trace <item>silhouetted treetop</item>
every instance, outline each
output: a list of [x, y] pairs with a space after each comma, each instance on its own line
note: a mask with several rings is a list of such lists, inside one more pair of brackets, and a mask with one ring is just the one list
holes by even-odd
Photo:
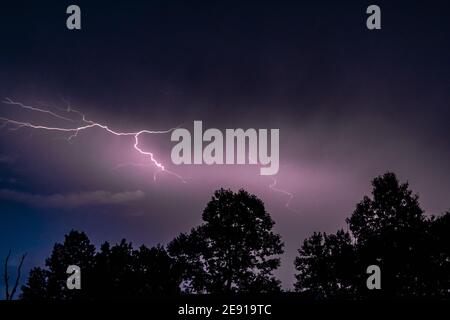
[[[407, 183], [400, 183], [395, 175], [389, 172], [374, 179], [372, 183], [373, 188], [372, 197], [365, 196], [347, 221], [351, 234], [339, 231], [334, 235], [315, 233], [305, 241], [299, 250], [299, 255], [295, 260], [295, 266], [297, 271], [295, 287], [297, 291], [306, 292], [318, 298], [342, 297], [356, 299], [372, 296], [395, 297], [450, 297], [450, 256], [449, 252], [450, 216], [448, 212], [442, 216], [428, 218], [420, 207], [417, 195], [413, 195]], [[369, 291], [366, 286], [366, 268], [371, 265], [377, 265], [381, 268], [382, 290]]]
[[340, 297], [346, 297], [354, 292], [353, 284], [355, 275], [357, 271], [351, 262], [355, 260], [356, 256], [355, 248], [353, 247], [349, 233], [340, 230], [335, 234], [326, 235], [326, 233], [314, 232], [310, 238], [304, 240], [302, 247], [298, 250], [299, 256], [295, 259], [294, 264], [297, 270], [295, 288], [299, 292], [308, 292], [317, 298]]
[[372, 194], [372, 198], [365, 196], [361, 202], [357, 206], [351, 217], [346, 220], [354, 236], [358, 242], [364, 242], [367, 238], [378, 235], [382, 232], [391, 229], [395, 230], [406, 229], [422, 228], [425, 218], [423, 210], [420, 208], [417, 195], [413, 195], [407, 183], [400, 184], [394, 173], [389, 172], [376, 178], [372, 182], [373, 189]]
[[[120, 299], [143, 298], [159, 294], [176, 294], [180, 293], [181, 272], [175, 264], [175, 260], [169, 256], [164, 248], [160, 246], [149, 248], [142, 246], [136, 251], [131, 244], [124, 239], [118, 244], [111, 246], [108, 242], [102, 243], [99, 253], [95, 251], [95, 246], [91, 244], [88, 238], [83, 232], [71, 231], [65, 238], [63, 244], [57, 243], [54, 247], [51, 255], [46, 261], [46, 268], [35, 268], [31, 270], [27, 284], [22, 287], [22, 299], [46, 299], [68, 300], [77, 299]], [[82, 290], [68, 290], [66, 283], [68, 275], [66, 271], [69, 265], [78, 265], [81, 270], [81, 275]]]
[[[264, 293], [281, 291], [280, 282], [272, 273], [279, 267], [284, 245], [280, 236], [274, 232], [274, 222], [260, 199], [244, 190], [236, 191], [222, 189], [215, 191], [202, 214], [203, 222], [188, 233], [182, 233], [169, 243], [166, 250], [161, 244], [150, 248], [143, 245], [137, 249], [125, 239], [114, 245], [104, 241], [98, 252], [84, 232], [72, 231], [65, 235], [63, 243], [56, 243], [43, 268], [32, 268], [26, 285], [22, 287], [22, 299], [55, 299], [62, 300], [85, 299], [129, 299], [178, 294], [183, 291], [189, 293]], [[349, 231], [339, 230], [333, 234], [315, 232], [302, 243], [294, 262], [296, 273], [295, 291], [319, 299], [361, 299], [381, 296], [385, 298], [412, 297], [450, 298], [450, 211], [438, 217], [425, 215], [419, 204], [418, 196], [409, 189], [408, 183], [400, 183], [395, 175], [389, 172], [372, 180], [372, 196], [364, 196], [348, 219]], [[81, 269], [82, 290], [68, 290], [66, 284], [68, 275], [66, 271], [69, 265], [78, 265]], [[371, 265], [377, 265], [381, 271], [381, 290], [368, 290], [366, 285], [367, 269]]]
[[[42, 299], [44, 296], [47, 299], [77, 299], [83, 294], [76, 290], [68, 290], [66, 285], [67, 277], [66, 269], [70, 265], [78, 265], [85, 273], [87, 278], [95, 263], [95, 247], [90, 241], [84, 232], [80, 232], [72, 230], [65, 237], [63, 243], [56, 243], [50, 256], [45, 263], [46, 269], [36, 268], [31, 271], [29, 280], [27, 285], [22, 288], [22, 298]], [[40, 293], [42, 296], [35, 296]]]
[[186, 289], [191, 292], [209, 292], [213, 293], [236, 292], [267, 292], [280, 290], [279, 281], [272, 275], [272, 271], [280, 265], [280, 259], [274, 256], [283, 253], [283, 244], [279, 235], [275, 234], [272, 230], [274, 223], [270, 216], [265, 209], [263, 202], [255, 196], [243, 190], [234, 193], [230, 190], [220, 189], [214, 193], [214, 196], [207, 205], [203, 213], [203, 224], [191, 230], [190, 234], [181, 234], [168, 245], [169, 251], [185, 268], [184, 279]]

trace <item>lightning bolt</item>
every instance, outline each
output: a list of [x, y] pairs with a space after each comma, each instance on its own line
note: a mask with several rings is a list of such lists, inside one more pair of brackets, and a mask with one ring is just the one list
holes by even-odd
[[290, 204], [294, 197], [293, 193], [290, 192], [276, 187], [277, 183], [277, 179], [273, 179], [273, 182], [269, 185], [269, 189], [274, 190], [272, 191], [278, 192], [284, 194], [288, 196], [288, 200], [285, 205], [285, 207], [291, 211], [294, 211], [290, 208]]
[[[144, 164], [140, 163], [135, 163], [121, 164], [117, 165], [115, 169], [127, 166], [148, 167], [155, 167], [158, 169], [154, 174], [154, 182], [159, 173], [165, 173], [175, 177], [184, 183], [188, 182], [178, 174], [167, 169], [161, 162], [157, 160], [152, 152], [143, 150], [140, 146], [139, 138], [145, 134], [160, 134], [169, 133], [179, 127], [159, 131], [151, 130], [127, 131], [123, 132], [114, 130], [104, 124], [87, 119], [86, 115], [76, 109], [72, 108], [70, 104], [65, 101], [68, 105], [67, 109], [57, 109], [63, 112], [75, 114], [79, 117], [78, 121], [54, 112], [42, 107], [26, 105], [20, 102], [15, 101], [9, 98], [5, 98], [4, 104], [12, 105], [29, 111], [41, 113], [52, 117], [61, 120], [74, 124], [81, 122], [83, 125], [68, 127], [56, 127], [48, 126], [1, 117], [0, 120], [4, 122], [0, 127], [0, 129], [7, 127], [8, 125], [12, 126], [9, 130], [18, 130], [22, 128], [29, 128], [38, 130], [55, 131], [69, 134], [67, 141], [70, 141], [78, 136], [79, 132], [94, 128], [98, 128], [102, 129], [108, 133], [117, 136], [123, 136], [132, 137], [134, 140], [133, 148], [140, 154], [148, 158], [149, 162]], [[285, 207], [291, 211], [290, 204], [294, 197], [292, 193], [277, 187], [277, 180], [273, 178], [273, 182], [268, 186], [270, 190], [289, 196]]]
[[22, 128], [28, 128], [40, 130], [54, 131], [66, 133], [70, 134], [67, 140], [70, 141], [75, 138], [76, 138], [79, 132], [93, 128], [98, 128], [102, 129], [110, 134], [117, 136], [126, 136], [131, 137], [135, 140], [133, 146], [136, 151], [149, 159], [151, 164], [159, 170], [154, 175], [154, 181], [156, 178], [157, 174], [163, 172], [178, 178], [181, 182], [186, 183], [185, 179], [176, 173], [169, 170], [159, 161], [157, 160], [152, 152], [143, 150], [140, 145], [139, 138], [145, 134], [161, 134], [168, 133], [176, 129], [177, 127], [159, 131], [151, 130], [129, 131], [122, 132], [111, 129], [109, 126], [87, 119], [85, 115], [81, 112], [68, 106], [66, 112], [77, 114], [81, 119], [77, 121], [72, 119], [43, 108], [44, 107], [31, 106], [15, 101], [7, 97], [3, 103], [31, 111], [45, 114], [58, 119], [73, 123], [81, 122], [83, 125], [72, 127], [57, 127], [47, 126], [20, 121], [3, 117], [0, 117], [0, 120], [4, 122], [2, 128], [12, 124], [11, 130], [18, 130]]
[[[295, 213], [297, 213], [292, 209], [290, 208], [290, 204], [294, 197], [293, 193], [289, 192], [290, 191], [285, 190], [275, 187], [277, 185], [277, 181], [274, 177], [273, 179], [273, 181], [268, 187], [269, 189], [275, 192], [283, 194], [288, 196], [288, 199], [286, 203], [285, 202], [285, 207], [289, 210]], [[257, 159], [256, 161], [249, 153], [249, 159], [253, 162], [257, 163]]]

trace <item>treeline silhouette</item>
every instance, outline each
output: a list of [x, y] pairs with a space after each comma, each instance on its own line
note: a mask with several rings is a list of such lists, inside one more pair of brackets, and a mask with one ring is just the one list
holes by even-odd
[[[26, 300], [49, 299], [63, 300], [78, 299], [142, 299], [157, 295], [178, 295], [184, 293], [273, 293], [282, 291], [280, 281], [272, 274], [280, 265], [280, 256], [283, 252], [283, 243], [280, 236], [273, 231], [274, 222], [260, 199], [243, 190], [234, 193], [229, 190], [219, 189], [203, 211], [203, 223], [186, 234], [182, 233], [165, 247], [160, 245], [150, 248], [143, 245], [136, 250], [126, 239], [115, 245], [104, 242], [97, 251], [84, 232], [72, 231], [66, 235], [63, 244], [57, 243], [45, 263], [45, 268], [34, 268], [30, 272], [27, 284], [22, 287], [21, 298]], [[413, 194], [406, 183], [400, 183], [395, 175], [389, 172], [372, 180], [373, 189], [371, 197], [365, 196], [347, 220], [349, 231], [339, 230], [334, 234], [315, 232], [302, 243], [294, 263], [296, 271], [295, 291], [304, 296], [316, 299], [361, 299], [373, 297], [409, 297], [450, 298], [450, 211], [438, 217], [426, 216], [419, 205], [418, 196]], [[67, 276], [66, 270], [69, 265], [77, 265], [82, 269], [81, 290], [68, 290], [66, 284]], [[369, 265], [378, 265], [381, 270], [382, 290], [368, 290], [366, 284], [367, 275], [366, 270]]]

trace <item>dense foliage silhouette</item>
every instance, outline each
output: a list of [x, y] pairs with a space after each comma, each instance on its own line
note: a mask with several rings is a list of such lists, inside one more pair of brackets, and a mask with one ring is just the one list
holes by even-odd
[[[65, 238], [64, 243], [55, 245], [51, 255], [46, 261], [46, 268], [32, 268], [27, 284], [22, 289], [22, 299], [76, 299], [143, 298], [156, 294], [163, 295], [178, 294], [182, 289], [187, 292], [208, 292], [212, 293], [237, 292], [267, 292], [280, 291], [280, 282], [270, 273], [280, 265], [280, 259], [273, 256], [283, 253], [280, 237], [272, 232], [273, 221], [265, 210], [262, 201], [242, 190], [237, 193], [222, 189], [215, 192], [213, 199], [209, 202], [203, 214], [204, 224], [192, 230], [190, 234], [181, 234], [168, 245], [171, 257], [162, 246], [150, 248], [142, 246], [137, 250], [124, 240], [112, 247], [105, 241], [98, 252], [83, 232], [71, 231]], [[67, 275], [66, 270], [68, 265], [78, 265], [82, 271], [82, 290], [67, 290], [66, 285]]]
[[[372, 197], [365, 196], [347, 221], [351, 233], [340, 230], [335, 234], [315, 233], [304, 241], [295, 260], [295, 266], [297, 271], [295, 289], [299, 292], [306, 292], [318, 298], [360, 298], [372, 296], [379, 296], [391, 298], [408, 297], [439, 297], [444, 298], [450, 296], [450, 243], [449, 239], [450, 225], [450, 212], [438, 217], [427, 217], [420, 207], [417, 195], [413, 195], [407, 183], [400, 183], [394, 173], [389, 172], [374, 179]], [[366, 286], [366, 268], [370, 265], [377, 265], [381, 268], [382, 290], [369, 291]]]
[[274, 223], [270, 216], [265, 210], [263, 202], [256, 197], [243, 190], [236, 193], [222, 189], [215, 192], [213, 198], [207, 205], [203, 213], [203, 224], [195, 228], [188, 234], [181, 234], [169, 244], [168, 249], [170, 253], [183, 266], [184, 272], [183, 276], [184, 286], [188, 292], [224, 293], [239, 292], [275, 292], [280, 291], [280, 282], [271, 274], [280, 264], [280, 259], [276, 256], [283, 253], [283, 244], [279, 236], [272, 231]]
[[[177, 294], [180, 290], [181, 273], [173, 258], [169, 257], [165, 249], [160, 246], [149, 248], [142, 246], [137, 250], [133, 249], [132, 244], [123, 240], [118, 244], [112, 246], [107, 242], [101, 245], [100, 251], [96, 252], [95, 248], [83, 232], [71, 231], [66, 237], [62, 244], [56, 243], [51, 255], [46, 261], [46, 268], [35, 268], [31, 270], [27, 284], [22, 287], [22, 299], [56, 299], [60, 300], [83, 299], [121, 299], [142, 298], [159, 294]], [[66, 284], [67, 276], [66, 270], [69, 265], [78, 265], [82, 271], [81, 284], [83, 290], [68, 290]]]
[[[63, 243], [57, 243], [45, 263], [45, 268], [34, 268], [30, 272], [27, 284], [22, 287], [22, 298], [26, 300], [47, 299], [69, 300], [76, 299], [140, 299], [157, 295], [177, 295], [183, 293], [276, 293], [281, 291], [280, 282], [272, 273], [281, 265], [279, 255], [283, 253], [283, 244], [279, 235], [273, 232], [274, 223], [261, 200], [243, 190], [236, 192], [221, 189], [216, 191], [203, 212], [203, 223], [186, 234], [182, 233], [168, 244], [167, 249], [159, 245], [151, 248], [144, 246], [135, 249], [126, 239], [112, 246], [106, 241], [97, 251], [84, 232], [72, 231], [66, 235]], [[450, 298], [450, 211], [438, 217], [425, 215], [419, 204], [418, 196], [413, 194], [407, 183], [400, 183], [395, 175], [389, 172], [372, 180], [373, 189], [371, 197], [365, 196], [347, 220], [348, 231], [339, 230], [334, 234], [315, 232], [304, 241], [294, 262], [296, 273], [295, 291], [302, 294], [298, 297], [311, 297], [315, 299], [364, 299], [376, 297], [391, 298]], [[68, 290], [66, 286], [67, 275], [66, 270], [69, 265], [78, 265], [82, 271], [82, 290]], [[366, 270], [369, 265], [378, 265], [381, 270], [381, 290], [368, 290], [366, 286], [367, 275]]]

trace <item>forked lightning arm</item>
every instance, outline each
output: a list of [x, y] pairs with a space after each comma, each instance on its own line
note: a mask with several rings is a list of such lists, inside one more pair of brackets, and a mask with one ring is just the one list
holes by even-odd
[[[165, 166], [155, 158], [153, 152], [145, 151], [139, 146], [139, 139], [142, 134], [157, 134], [168, 133], [177, 128], [173, 128], [166, 130], [159, 131], [151, 130], [144, 130], [128, 132], [129, 131], [122, 132], [111, 129], [109, 126], [96, 122], [87, 119], [84, 113], [70, 107], [66, 109], [66, 113], [74, 113], [80, 116], [81, 120], [75, 120], [46, 109], [39, 107], [26, 105], [22, 103], [14, 101], [8, 97], [3, 102], [6, 104], [17, 106], [24, 109], [45, 114], [61, 120], [62, 120], [72, 123], [82, 122], [82, 125], [68, 128], [62, 127], [56, 127], [33, 124], [29, 122], [24, 122], [2, 117], [0, 118], [4, 123], [3, 127], [9, 125], [13, 125], [12, 130], [17, 130], [24, 127], [40, 130], [54, 131], [68, 133], [70, 134], [68, 138], [69, 141], [77, 136], [79, 132], [96, 127], [102, 129], [111, 134], [118, 136], [129, 136], [134, 138], [134, 144], [133, 146], [136, 151], [150, 159], [150, 163], [160, 170], [157, 172], [164, 172], [173, 176], [174, 176], [184, 183], [187, 183], [181, 176], [165, 168]], [[290, 210], [290, 203], [295, 195], [285, 190], [277, 188], [277, 181], [275, 178], [269, 186], [270, 190], [287, 195], [289, 198], [285, 205]], [[156, 181], [156, 172], [153, 177]]]
[[[139, 137], [144, 134], [155, 134], [168, 133], [174, 130], [175, 128], [160, 131], [150, 130], [143, 130], [132, 132], [121, 132], [113, 130], [106, 125], [86, 119], [86, 116], [82, 113], [69, 107], [66, 112], [72, 112], [80, 115], [82, 119], [78, 121], [39, 107], [25, 105], [25, 104], [6, 98], [4, 102], [6, 104], [18, 106], [18, 107], [36, 112], [47, 114], [53, 117], [73, 123], [79, 122], [81, 121], [83, 125], [76, 127], [71, 127], [67, 128], [63, 127], [56, 127], [33, 124], [29, 122], [24, 122], [2, 117], [0, 117], [0, 120], [4, 121], [6, 125], [10, 124], [16, 126], [12, 129], [16, 130], [25, 127], [35, 129], [70, 133], [68, 140], [75, 138], [78, 134], [81, 131], [96, 127], [102, 129], [111, 134], [118, 136], [130, 136], [134, 138], [134, 149], [143, 155], [149, 158], [151, 162], [162, 172], [167, 173], [176, 177], [185, 183], [186, 181], [179, 175], [166, 169], [164, 165], [155, 158], [153, 152], [144, 151], [139, 145]], [[156, 180], [156, 173], [154, 177]]]

